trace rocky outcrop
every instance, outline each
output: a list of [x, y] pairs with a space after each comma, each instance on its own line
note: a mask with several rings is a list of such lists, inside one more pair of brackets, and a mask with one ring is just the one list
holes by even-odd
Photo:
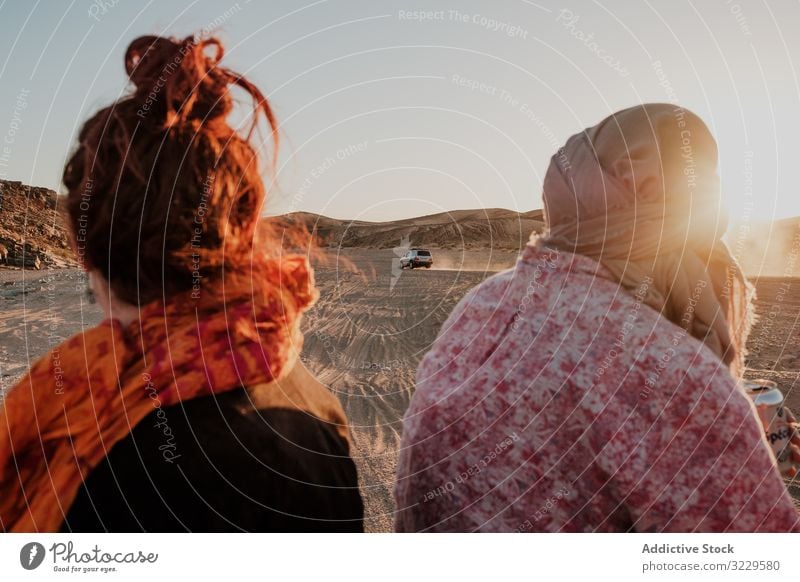
[[44, 188], [28, 186], [19, 182], [0, 180], [0, 266], [5, 266], [32, 269], [65, 267], [78, 265], [69, 247], [67, 230], [60, 209], [60, 199], [54, 191]]

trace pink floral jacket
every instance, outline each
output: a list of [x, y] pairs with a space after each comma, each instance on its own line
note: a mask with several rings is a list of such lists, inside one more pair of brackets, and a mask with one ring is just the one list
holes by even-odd
[[776, 468], [752, 404], [716, 356], [701, 343], [641, 302], [644, 289], [632, 294], [621, 291], [602, 266], [590, 259], [529, 245], [514, 269], [497, 274], [471, 291], [453, 311], [418, 370], [417, 389], [406, 415], [395, 490], [397, 531], [708, 531], [800, 531], [797, 513]]

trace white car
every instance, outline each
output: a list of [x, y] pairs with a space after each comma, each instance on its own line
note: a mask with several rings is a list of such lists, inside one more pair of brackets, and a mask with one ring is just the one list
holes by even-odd
[[407, 268], [412, 269], [420, 267], [431, 268], [433, 261], [432, 256], [430, 251], [426, 249], [418, 249], [414, 248], [409, 250], [400, 260], [400, 264], [403, 269]]

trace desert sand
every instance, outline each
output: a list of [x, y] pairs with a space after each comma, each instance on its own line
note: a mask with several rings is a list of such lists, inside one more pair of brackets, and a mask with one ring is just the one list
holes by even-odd
[[[513, 264], [516, 254], [510, 251], [496, 252], [434, 250], [435, 268], [401, 272], [393, 250], [348, 249], [330, 252], [328, 261], [315, 267], [322, 298], [305, 320], [306, 341], [302, 357], [311, 370], [339, 396], [351, 421], [355, 458], [358, 466], [366, 508], [367, 531], [390, 531], [392, 522], [392, 488], [397, 450], [401, 432], [401, 419], [413, 392], [416, 367], [452, 308], [468, 290], [488, 276]], [[23, 374], [31, 362], [70, 335], [101, 321], [99, 307], [86, 301], [84, 275], [74, 269], [36, 271], [0, 270], [0, 335], [0, 386], [7, 389]], [[789, 406], [800, 412], [800, 393], [795, 388], [800, 372], [800, 279], [763, 278], [755, 281], [759, 296], [756, 306], [761, 317], [751, 337], [748, 376], [775, 379], [787, 396]]]
[[340, 397], [351, 423], [355, 458], [358, 466], [366, 508], [366, 526], [369, 531], [387, 531], [391, 529], [393, 508], [392, 495], [396, 456], [401, 432], [401, 419], [413, 393], [416, 368], [452, 309], [468, 290], [496, 271], [512, 266], [517, 255], [511, 252], [483, 253], [479, 252], [435, 251], [433, 269], [400, 270], [396, 254], [389, 250], [348, 250], [340, 257], [353, 263], [360, 273], [352, 273], [344, 261], [334, 259], [330, 264], [316, 268], [321, 295], [320, 301], [306, 322], [306, 336], [303, 357], [310, 369]]
[[24, 374], [31, 363], [72, 335], [96, 324], [102, 320], [102, 314], [98, 306], [88, 302], [86, 276], [77, 268], [36, 270], [0, 269], [0, 361], [0, 389], [7, 390]]

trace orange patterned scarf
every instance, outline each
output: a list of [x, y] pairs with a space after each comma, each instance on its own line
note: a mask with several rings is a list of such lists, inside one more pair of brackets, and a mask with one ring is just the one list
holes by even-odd
[[280, 262], [260, 260], [247, 272], [226, 273], [223, 281], [200, 290], [199, 297], [183, 296], [166, 304], [149, 304], [142, 309], [138, 320], [125, 329], [117, 320], [108, 320], [67, 340], [35, 363], [27, 375], [8, 393], [0, 410], [0, 530], [57, 532], [87, 475], [104, 459], [110, 449], [153, 411], [188, 399], [282, 378], [291, 370], [302, 348], [299, 317], [316, 299], [312, 273], [304, 257], [291, 257]]

